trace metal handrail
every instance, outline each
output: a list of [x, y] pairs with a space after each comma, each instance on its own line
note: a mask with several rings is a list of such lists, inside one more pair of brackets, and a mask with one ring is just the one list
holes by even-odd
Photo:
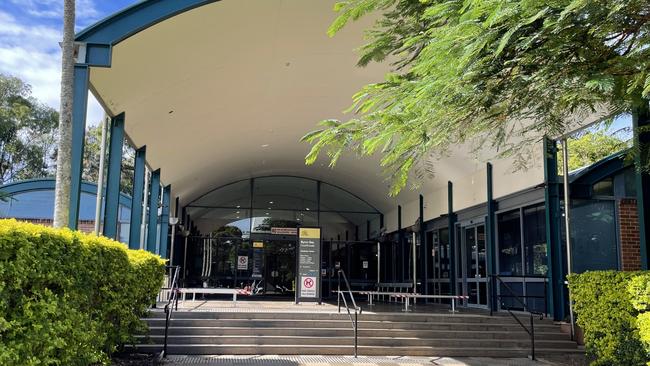
[[[361, 313], [361, 308], [357, 306], [348, 281], [346, 275], [342, 269], [338, 269], [338, 285], [337, 298], [338, 312], [340, 313], [341, 308], [340, 301], [342, 297], [349, 318], [352, 324], [354, 335], [354, 357], [357, 358], [358, 354], [358, 314]], [[341, 275], [343, 276], [345, 283], [347, 287], [347, 292], [351, 299], [353, 306], [354, 314], [354, 318], [353, 318], [348, 304], [345, 296], [345, 292], [341, 291]]]
[[178, 279], [180, 270], [180, 266], [166, 266], [166, 268], [170, 270], [170, 274], [173, 270], [172, 281], [169, 287], [171, 293], [166, 304], [164, 308], [165, 316], [165, 322], [164, 341], [162, 357], [167, 358], [167, 351], [168, 335], [169, 325], [173, 311], [178, 309]]
[[529, 317], [530, 329], [523, 324], [523, 323], [515, 313], [513, 313], [509, 307], [504, 307], [504, 303], [501, 303], [501, 307], [505, 309], [530, 336], [531, 344], [531, 359], [536, 361], [535, 352], [535, 340], [534, 321], [533, 316], [536, 315], [540, 316], [540, 320], [544, 318], [544, 313], [539, 312], [531, 310], [530, 309], [523, 300], [521, 296], [517, 295], [507, 283], [502, 280], [499, 275], [491, 275], [493, 288], [497, 288], [496, 287], [497, 280], [510, 294], [509, 296], [501, 295], [493, 295], [499, 297], [504, 297], [513, 298], [522, 306], [523, 310], [529, 313]]

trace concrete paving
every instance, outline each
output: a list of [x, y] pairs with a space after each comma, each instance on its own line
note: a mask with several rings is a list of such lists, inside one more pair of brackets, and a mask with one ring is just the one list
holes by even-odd
[[534, 361], [524, 358], [493, 358], [473, 357], [469, 358], [433, 357], [382, 357], [360, 356], [356, 358], [349, 356], [191, 356], [171, 355], [162, 364], [167, 365], [200, 366], [224, 366], [228, 365], [241, 366], [325, 366], [333, 365], [340, 366], [438, 366], [578, 366], [587, 365], [581, 359], [573, 357], [567, 358], [563, 357], [555, 360], [541, 359]]

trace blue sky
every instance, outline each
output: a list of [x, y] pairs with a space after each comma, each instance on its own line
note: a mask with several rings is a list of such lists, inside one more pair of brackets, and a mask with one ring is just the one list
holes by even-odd
[[[0, 73], [17, 76], [32, 85], [33, 95], [44, 103], [58, 109], [60, 88], [60, 50], [59, 43], [62, 37], [62, 14], [63, 0], [0, 0]], [[136, 0], [77, 0], [77, 12], [76, 27], [78, 31], [110, 15], [119, 10], [137, 2]], [[88, 106], [88, 124], [96, 125], [104, 113], [91, 94]], [[631, 119], [627, 116], [619, 119], [610, 127], [610, 133], [631, 125]], [[631, 134], [627, 133], [624, 137], [629, 138]]]
[[[61, 57], [59, 43], [62, 37], [62, 16], [63, 0], [0, 0], [0, 73], [11, 75], [19, 77], [31, 85], [33, 94], [37, 99], [50, 106], [58, 109], [59, 105]], [[135, 0], [76, 0], [77, 8], [76, 29], [80, 30], [113, 13], [136, 2]], [[100, 120], [103, 113], [97, 102], [92, 97], [89, 104], [88, 123], [95, 124]]]

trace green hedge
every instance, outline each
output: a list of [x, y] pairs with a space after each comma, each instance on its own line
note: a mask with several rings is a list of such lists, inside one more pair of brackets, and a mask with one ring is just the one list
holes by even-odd
[[159, 257], [143, 251], [128, 250], [125, 245], [109, 239], [63, 229], [59, 230], [12, 220], [0, 220], [0, 365], [84, 365], [107, 362], [110, 354], [122, 346], [133, 342], [133, 335], [144, 332], [147, 327], [140, 319], [155, 300], [164, 276], [164, 262]]
[[576, 315], [577, 324], [583, 329], [587, 356], [594, 360], [591, 365], [646, 365], [650, 359], [650, 311], [650, 272], [593, 271], [569, 276], [569, 285]]

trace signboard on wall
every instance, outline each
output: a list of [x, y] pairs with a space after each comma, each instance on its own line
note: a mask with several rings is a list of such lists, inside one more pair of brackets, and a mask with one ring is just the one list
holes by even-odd
[[321, 301], [320, 291], [321, 281], [321, 270], [320, 266], [321, 260], [321, 228], [299, 228], [298, 249], [297, 282], [298, 288], [296, 294], [296, 301]]
[[251, 278], [260, 279], [263, 277], [262, 271], [263, 269], [264, 255], [264, 242], [253, 242], [253, 250]]
[[248, 256], [238, 256], [237, 267], [238, 270], [247, 270], [248, 268]]
[[297, 235], [297, 228], [279, 227], [272, 227], [271, 230], [271, 234], [280, 235], [290, 235], [294, 236]]

